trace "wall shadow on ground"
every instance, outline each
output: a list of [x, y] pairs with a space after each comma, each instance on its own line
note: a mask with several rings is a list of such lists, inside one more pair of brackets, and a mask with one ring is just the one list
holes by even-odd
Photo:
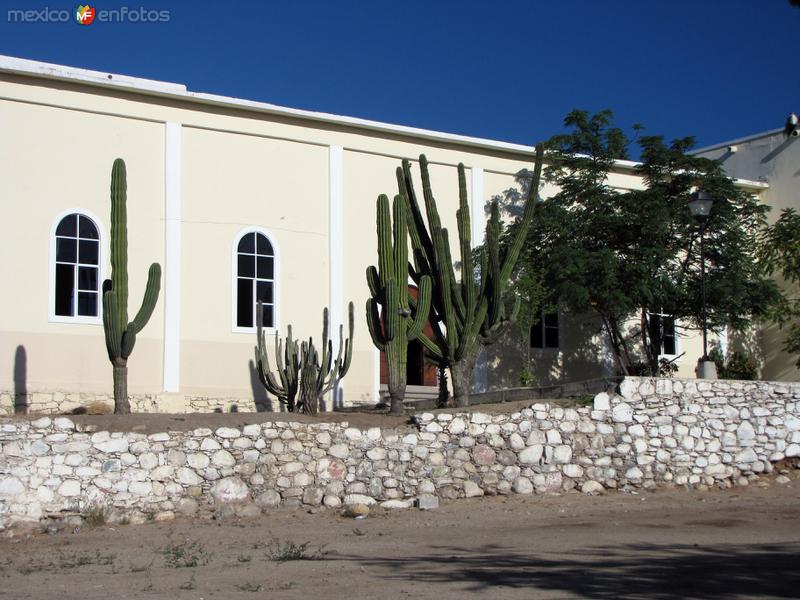
[[525, 553], [494, 545], [473, 548], [432, 546], [429, 553], [413, 557], [396, 557], [328, 556], [335, 560], [352, 560], [364, 565], [385, 569], [387, 579], [412, 579], [422, 583], [462, 583], [467, 590], [492, 592], [499, 586], [557, 593], [569, 593], [578, 597], [596, 599], [637, 599], [670, 600], [684, 599], [797, 598], [800, 587], [800, 571], [797, 566], [800, 543], [778, 544], [715, 545], [709, 546], [640, 544], [592, 547], [563, 554]]

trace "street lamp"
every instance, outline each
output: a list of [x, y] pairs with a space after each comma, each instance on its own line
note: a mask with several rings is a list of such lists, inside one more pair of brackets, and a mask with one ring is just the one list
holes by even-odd
[[698, 376], [705, 379], [716, 379], [716, 364], [708, 359], [707, 342], [707, 319], [705, 273], [704, 239], [705, 227], [713, 205], [713, 201], [709, 193], [701, 190], [692, 194], [692, 199], [689, 203], [690, 214], [700, 222], [700, 247], [701, 269], [703, 348], [703, 354], [698, 365]]

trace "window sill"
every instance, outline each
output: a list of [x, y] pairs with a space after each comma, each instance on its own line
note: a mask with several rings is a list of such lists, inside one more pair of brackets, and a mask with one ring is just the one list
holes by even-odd
[[102, 325], [102, 317], [89, 317], [83, 316], [73, 317], [53, 315], [49, 315], [48, 322], [53, 323], [73, 324], [96, 325]]
[[[231, 331], [236, 334], [245, 334], [252, 335], [257, 333], [257, 327], [251, 327], [250, 328], [244, 327], [233, 327]], [[275, 327], [263, 327], [262, 329], [266, 335], [275, 335], [278, 333], [278, 329]]]

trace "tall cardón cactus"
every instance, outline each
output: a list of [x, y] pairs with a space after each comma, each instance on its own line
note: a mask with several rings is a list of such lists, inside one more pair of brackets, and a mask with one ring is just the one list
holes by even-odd
[[442, 227], [431, 188], [427, 159], [420, 155], [420, 166], [427, 223], [417, 200], [408, 159], [397, 170], [399, 192], [409, 206], [408, 226], [412, 242], [414, 265], [408, 269], [415, 283], [429, 278], [433, 284], [431, 313], [432, 339], [423, 335], [419, 337], [433, 363], [450, 368], [455, 402], [459, 406], [468, 406], [473, 367], [481, 346], [494, 341], [504, 324], [515, 319], [519, 308], [519, 298], [515, 299], [514, 309], [507, 315], [504, 298], [513, 269], [527, 236], [534, 214], [542, 166], [543, 149], [540, 144], [537, 148], [533, 178], [526, 200], [523, 218], [510, 246], [504, 249], [499, 245], [502, 229], [497, 202], [492, 202], [490, 218], [486, 226], [486, 242], [479, 254], [479, 272], [476, 273], [471, 244], [471, 226], [464, 164], [458, 164], [459, 202], [457, 224], [460, 255], [460, 281], [456, 276], [455, 268], [451, 255], [447, 228]]
[[113, 378], [115, 409], [115, 414], [130, 414], [130, 407], [127, 391], [127, 361], [134, 347], [137, 335], [147, 323], [155, 307], [160, 290], [161, 268], [157, 262], [150, 266], [143, 300], [140, 308], [133, 320], [128, 322], [127, 219], [126, 199], [127, 195], [126, 168], [123, 159], [117, 159], [113, 162], [110, 193], [111, 199], [111, 242], [110, 247], [111, 279], [103, 282], [103, 322], [107, 352], [113, 368]]
[[407, 201], [401, 196], [394, 196], [391, 218], [387, 195], [379, 195], [377, 205], [378, 267], [369, 266], [366, 275], [371, 294], [366, 304], [367, 322], [373, 342], [378, 349], [386, 353], [388, 368], [388, 384], [392, 414], [402, 413], [406, 382], [407, 350], [408, 342], [423, 336], [423, 329], [428, 319], [430, 309], [432, 284], [429, 276], [422, 274], [418, 279], [419, 293], [416, 301], [408, 292], [408, 232]]
[[[329, 337], [329, 317], [327, 307], [323, 311], [322, 355], [316, 348], [312, 337], [305, 342], [300, 343], [292, 338], [292, 329], [290, 324], [287, 329], [288, 336], [284, 341], [276, 335], [275, 350], [278, 379], [272, 372], [266, 347], [265, 336], [261, 326], [263, 310], [263, 306], [260, 301], [257, 306], [257, 334], [258, 344], [255, 348], [255, 359], [260, 379], [266, 390], [276, 396], [280, 402], [286, 405], [289, 412], [299, 411], [308, 414], [316, 414], [323, 396], [336, 387], [349, 370], [352, 357], [352, 344], [354, 328], [354, 311], [353, 302], [349, 302], [348, 313], [349, 336], [345, 341], [343, 334], [343, 324], [339, 329], [339, 347], [337, 356], [334, 360], [332, 341]], [[300, 396], [299, 402], [295, 400], [299, 390]]]

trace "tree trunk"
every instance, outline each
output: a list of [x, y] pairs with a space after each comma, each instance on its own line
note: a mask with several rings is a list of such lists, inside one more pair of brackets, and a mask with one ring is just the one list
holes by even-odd
[[121, 366], [117, 365], [113, 365], [113, 378], [114, 400], [114, 414], [129, 414], [131, 413], [127, 390], [127, 364]]
[[437, 408], [446, 408], [449, 398], [449, 391], [447, 381], [447, 370], [443, 367], [437, 367], [438, 394], [437, 403]]
[[457, 407], [465, 407], [469, 406], [469, 399], [473, 373], [474, 361], [466, 359], [463, 359], [452, 364], [450, 369], [455, 403]]

